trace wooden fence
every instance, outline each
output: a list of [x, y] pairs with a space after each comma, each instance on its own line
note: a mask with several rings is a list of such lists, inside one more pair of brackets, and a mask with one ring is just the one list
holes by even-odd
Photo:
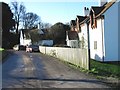
[[56, 57], [60, 59], [68, 62], [76, 65], [81, 67], [85, 69], [88, 69], [89, 68], [88, 55], [87, 49], [73, 48], [69, 48], [55, 47], [49, 47], [39, 46], [39, 48], [40, 52], [46, 54]]

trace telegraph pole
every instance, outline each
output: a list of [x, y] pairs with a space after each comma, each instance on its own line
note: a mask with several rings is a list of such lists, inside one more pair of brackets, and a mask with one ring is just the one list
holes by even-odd
[[90, 70], [90, 41], [89, 28], [89, 22], [88, 21], [86, 22], [87, 26], [87, 33], [88, 45], [88, 70]]
[[85, 22], [87, 26], [87, 37], [88, 49], [87, 47], [88, 55], [88, 70], [90, 70], [90, 40], [89, 27], [89, 19], [88, 17], [85, 21]]

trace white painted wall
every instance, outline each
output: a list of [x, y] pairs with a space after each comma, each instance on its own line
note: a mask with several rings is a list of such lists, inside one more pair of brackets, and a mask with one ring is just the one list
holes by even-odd
[[31, 39], [24, 39], [23, 41], [23, 45], [27, 46], [25, 45], [31, 45], [32, 43], [31, 44]]
[[[90, 52], [91, 58], [99, 61], [103, 61], [104, 51], [104, 39], [101, 38], [104, 38], [104, 25], [102, 25], [104, 22], [104, 20], [100, 19], [98, 19], [97, 22], [97, 28], [93, 29], [92, 30], [91, 25], [89, 25], [89, 29], [90, 43]], [[82, 35], [84, 37], [85, 41], [85, 48], [89, 47], [88, 46], [87, 33], [87, 26], [85, 23], [83, 26], [82, 24], [81, 31], [79, 34], [80, 41], [81, 39], [82, 41]], [[94, 41], [97, 41], [97, 49], [94, 49]], [[103, 28], [101, 27], [103, 26]], [[103, 32], [103, 36], [102, 34]]]
[[[104, 14], [105, 18], [103, 19], [98, 19], [97, 22], [97, 28], [93, 29], [92, 30], [90, 25], [89, 24], [90, 38], [90, 50], [91, 58], [94, 59], [98, 60], [99, 61], [117, 61], [119, 60], [120, 62], [120, 54], [119, 56], [120, 50], [120, 39], [117, 38], [120, 38], [120, 3], [119, 1], [119, 5], [118, 7], [118, 3], [113, 4]], [[85, 25], [81, 27], [81, 33], [80, 31], [79, 36], [79, 37], [81, 41], [81, 37], [84, 36], [84, 37], [87, 41], [87, 26]], [[94, 49], [94, 41], [97, 41], [97, 49]], [[87, 42], [86, 40], [86, 44], [87, 46]]]
[[22, 29], [20, 32], [20, 45], [24, 45], [23, 34], [22, 33]]
[[[102, 37], [103, 39], [102, 34], [102, 30], [104, 30], [102, 23], [103, 23], [102, 19], [98, 19], [97, 22], [97, 28], [93, 29], [92, 30], [91, 25], [89, 25], [90, 37], [90, 50], [91, 58], [99, 61], [103, 61], [103, 42]], [[94, 42], [97, 41], [97, 49], [94, 49]]]
[[[87, 24], [85, 24], [81, 26], [81, 32], [78, 33], [79, 39], [81, 41], [82, 41], [82, 37], [84, 37], [84, 43], [85, 41], [84, 45], [84, 48], [87, 48], [88, 44], [87, 46], [88, 42], [87, 44]], [[82, 48], [82, 44], [81, 46], [80, 44], [81, 48]], [[81, 44], [81, 42], [79, 43]]]
[[[104, 31], [105, 35], [105, 61], [118, 61], [119, 60], [120, 62], [120, 59], [118, 57], [118, 35], [120, 37], [118, 34], [118, 25], [119, 27], [118, 22], [118, 3], [116, 3], [110, 7], [104, 14], [105, 16], [105, 21], [104, 19], [105, 24], [104, 22], [105, 29], [105, 33]], [[120, 11], [119, 12], [120, 14]]]
[[31, 44], [31, 39], [25, 39], [23, 38], [22, 29], [20, 32], [20, 45], [22, 45], [26, 46], [27, 45], [31, 45], [32, 43]]
[[66, 34], [67, 32], [66, 37], [67, 46], [70, 46], [72, 48], [80, 48], [80, 41], [78, 40], [69, 40], [68, 33], [67, 31]]
[[67, 46], [70, 46], [72, 48], [79, 48], [80, 47], [80, 43], [79, 40], [67, 40]]

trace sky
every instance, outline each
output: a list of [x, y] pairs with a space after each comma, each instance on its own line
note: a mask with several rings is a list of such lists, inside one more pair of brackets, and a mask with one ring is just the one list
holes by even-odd
[[69, 20], [73, 20], [76, 19], [76, 15], [83, 15], [83, 9], [85, 6], [90, 7], [92, 5], [98, 5], [98, 3], [93, 3], [89, 2], [91, 3], [79, 2], [25, 2], [24, 4], [26, 7], [28, 12], [33, 12], [39, 15], [40, 16], [42, 21], [45, 22], [49, 23], [54, 24], [57, 22], [59, 22], [66, 23], [71, 21]]
[[[88, 7], [90, 8], [92, 6], [97, 6], [99, 5], [98, 1], [100, 0], [16, 0], [19, 2], [23, 2], [26, 8], [27, 13], [28, 12], [32, 12], [35, 13], [39, 16], [41, 17], [42, 22], [49, 23], [53, 25], [54, 24], [58, 22], [61, 22], [65, 24], [66, 23], [70, 22], [71, 20], [75, 20], [77, 15], [83, 16], [84, 15], [83, 11], [84, 7]], [[5, 2], [9, 4], [10, 4], [11, 1], [14, 1], [12, 0], [2, 0]]]

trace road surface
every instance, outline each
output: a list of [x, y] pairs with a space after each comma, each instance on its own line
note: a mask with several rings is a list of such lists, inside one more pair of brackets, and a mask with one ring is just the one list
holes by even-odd
[[91, 76], [87, 74], [81, 73], [81, 72], [66, 65], [62, 62], [58, 60], [55, 58], [45, 55], [44, 55], [40, 53], [27, 53], [24, 51], [12, 51], [13, 53], [7, 58], [6, 62], [3, 63], [2, 68], [2, 87], [5, 88], [109, 88], [109, 86], [108, 86]]

